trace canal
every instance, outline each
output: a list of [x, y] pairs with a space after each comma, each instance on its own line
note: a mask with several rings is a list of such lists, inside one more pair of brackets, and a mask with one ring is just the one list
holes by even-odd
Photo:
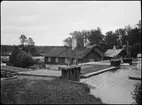
[[131, 92], [133, 92], [135, 87], [134, 85], [139, 82], [141, 81], [137, 80], [132, 80], [128, 78], [128, 75], [132, 74], [133, 68], [135, 67], [129, 66], [123, 66], [119, 69], [116, 69], [118, 70], [112, 72], [112, 71], [105, 72], [101, 74], [94, 76], [91, 77], [86, 79], [81, 79], [80, 81], [89, 85], [90, 87], [90, 93], [97, 97], [99, 97], [104, 103], [111, 104], [132, 104], [134, 102], [134, 98], [133, 100]]

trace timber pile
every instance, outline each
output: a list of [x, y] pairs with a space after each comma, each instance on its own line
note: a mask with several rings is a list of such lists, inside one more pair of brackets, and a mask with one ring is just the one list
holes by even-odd
[[10, 78], [15, 76], [18, 75], [18, 72], [23, 71], [29, 71], [33, 69], [22, 68], [10, 66], [1, 66], [1, 78]]
[[9, 78], [17, 75], [17, 72], [11, 70], [7, 70], [1, 69], [1, 78]]

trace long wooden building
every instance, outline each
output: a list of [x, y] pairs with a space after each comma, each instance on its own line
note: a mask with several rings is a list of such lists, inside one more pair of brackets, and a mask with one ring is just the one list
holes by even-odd
[[78, 48], [73, 49], [75, 50], [71, 50], [70, 48], [62, 46], [63, 47], [53, 47], [48, 53], [44, 55], [45, 57], [45, 64], [52, 64], [67, 65], [70, 63], [71, 64], [82, 63], [92, 61], [98, 61], [102, 59], [103, 59], [104, 52], [102, 48], [101, 48], [97, 45], [92, 45], [94, 46], [90, 46], [78, 49]]

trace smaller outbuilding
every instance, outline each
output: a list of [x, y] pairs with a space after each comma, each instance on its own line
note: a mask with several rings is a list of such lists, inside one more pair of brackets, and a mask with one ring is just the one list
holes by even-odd
[[122, 58], [126, 56], [127, 54], [126, 50], [124, 49], [108, 49], [104, 54], [104, 60], [106, 60], [111, 59], [115, 57], [116, 58]]

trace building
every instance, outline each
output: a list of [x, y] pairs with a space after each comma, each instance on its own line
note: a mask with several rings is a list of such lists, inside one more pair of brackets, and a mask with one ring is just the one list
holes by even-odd
[[102, 59], [103, 59], [104, 52], [103, 49], [102, 49], [97, 45], [92, 45], [94, 46], [89, 46], [82, 48], [79, 49], [79, 48], [70, 49], [70, 48], [62, 46], [63, 47], [54, 47], [46, 54], [45, 55], [45, 64], [56, 64], [63, 65], [74, 64], [87, 62], [92, 61], [98, 61]]
[[126, 54], [126, 50], [122, 48], [123, 49], [119, 49], [113, 48], [115, 49], [108, 49], [104, 54], [104, 60], [115, 58], [120, 58], [125, 57], [127, 53]]

